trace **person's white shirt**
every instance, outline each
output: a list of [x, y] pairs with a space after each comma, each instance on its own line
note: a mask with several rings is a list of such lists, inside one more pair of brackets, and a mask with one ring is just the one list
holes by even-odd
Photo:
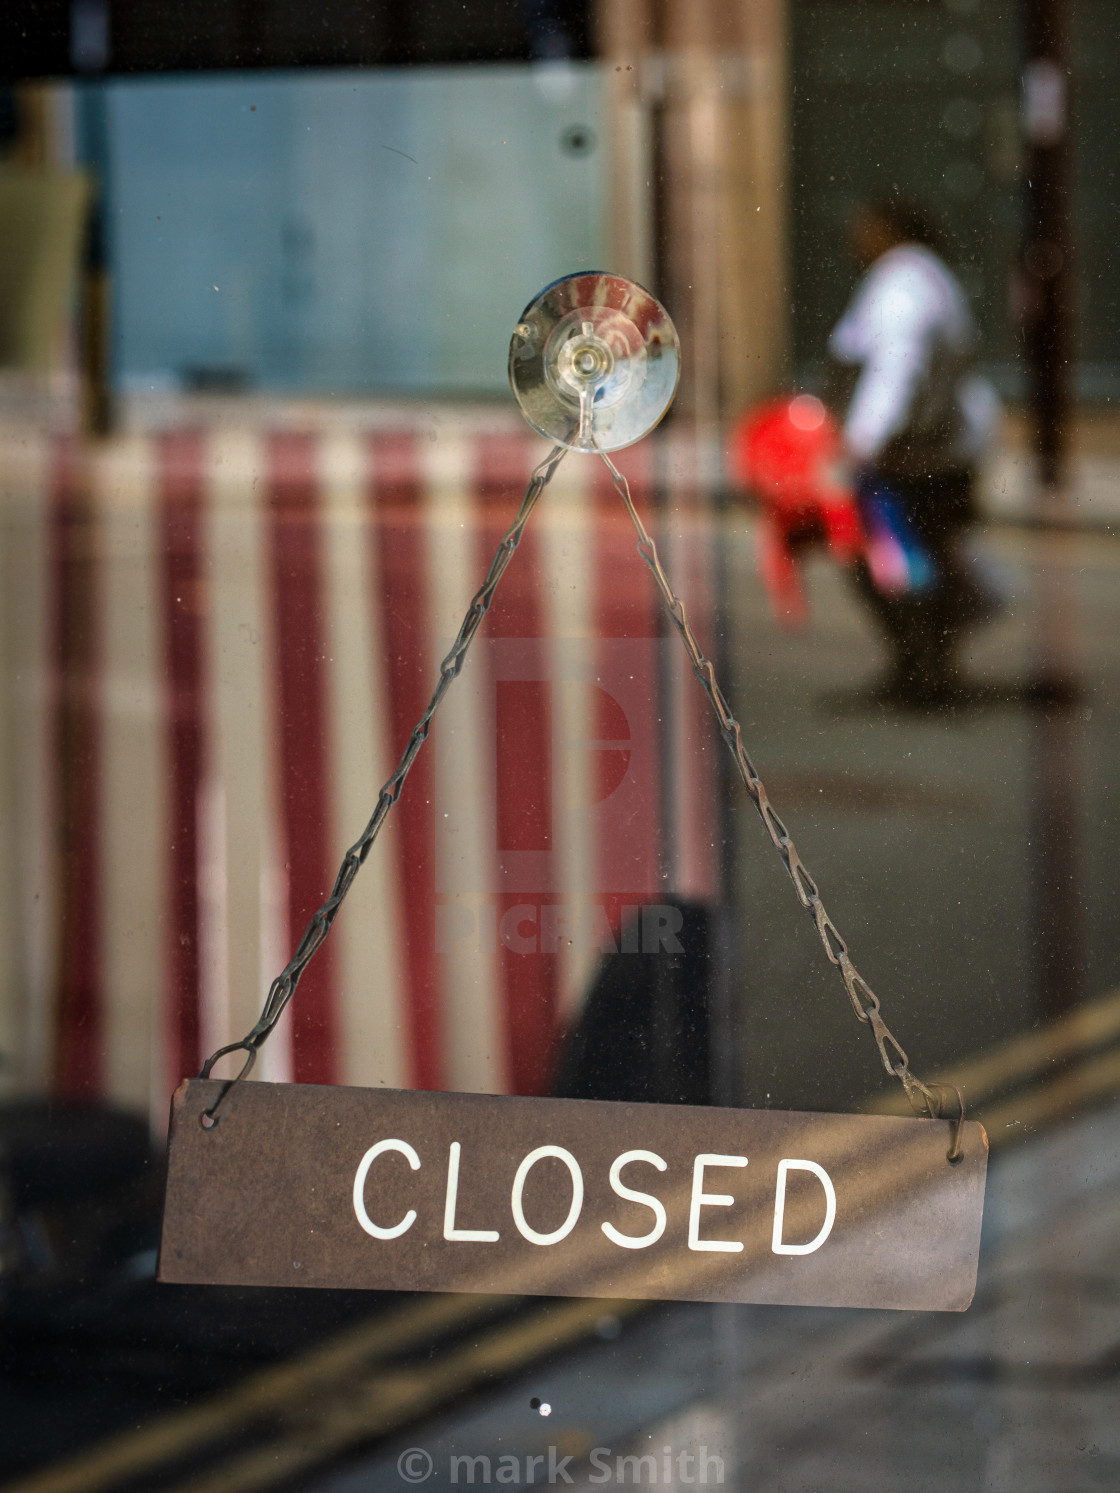
[[967, 370], [975, 339], [975, 328], [966, 296], [958, 280], [931, 250], [910, 242], [892, 248], [874, 261], [830, 336], [829, 351], [838, 362], [860, 368], [844, 423], [845, 444], [857, 464], [873, 464], [891, 441], [905, 432], [920, 433], [951, 426], [946, 459], [968, 465], [978, 459], [992, 436], [1000, 407], [993, 386]]

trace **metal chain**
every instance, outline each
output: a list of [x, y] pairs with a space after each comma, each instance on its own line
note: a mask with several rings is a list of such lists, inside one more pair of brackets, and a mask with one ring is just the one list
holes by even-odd
[[[846, 943], [825, 910], [815, 881], [803, 863], [785, 826], [775, 810], [743, 744], [740, 727], [689, 624], [683, 603], [676, 595], [658, 557], [656, 546], [634, 505], [628, 483], [604, 451], [596, 447], [624, 504], [638, 537], [637, 551], [653, 576], [667, 612], [686, 649], [695, 674], [710, 703], [745, 788], [789, 874], [801, 905], [811, 914], [828, 961], [839, 968], [857, 1020], [870, 1025], [886, 1072], [899, 1080], [914, 1111], [936, 1118], [943, 1115], [945, 1088], [923, 1083], [910, 1070], [907, 1055], [882, 1019], [879, 1000], [851, 961]], [[240, 1072], [225, 1085], [215, 1104], [202, 1116], [205, 1127], [216, 1125], [218, 1111], [231, 1089], [251, 1071], [258, 1050], [271, 1033], [294, 994], [304, 969], [328, 934], [340, 906], [400, 793], [446, 691], [461, 671], [468, 650], [490, 606], [499, 583], [519, 543], [528, 519], [567, 449], [558, 445], [534, 470], [518, 513], [495, 552], [488, 574], [472, 600], [453, 646], [440, 666], [439, 679], [425, 711], [412, 732], [394, 772], [381, 789], [374, 811], [359, 840], [346, 852], [330, 895], [310, 920], [291, 960], [271, 986], [260, 1018], [245, 1038], [217, 1050], [203, 1065], [200, 1076], [208, 1079], [217, 1060], [233, 1052], [244, 1051], [247, 1057]], [[960, 1091], [955, 1089], [957, 1112], [948, 1160], [958, 1162], [964, 1109]]]
[[459, 675], [469, 648], [491, 604], [498, 585], [520, 541], [532, 511], [567, 450], [557, 445], [533, 472], [517, 514], [495, 552], [487, 576], [470, 603], [453, 646], [440, 665], [439, 678], [426, 709], [413, 730], [394, 772], [379, 791], [376, 807], [360, 838], [346, 851], [329, 897], [311, 918], [289, 963], [272, 983], [260, 1018], [245, 1038], [221, 1048], [205, 1061], [199, 1077], [207, 1079], [218, 1059], [238, 1050], [246, 1053], [246, 1060], [235, 1078], [227, 1082], [215, 1104], [202, 1117], [206, 1129], [217, 1123], [217, 1113], [232, 1087], [250, 1072], [260, 1047], [270, 1035], [295, 992], [305, 968], [327, 936], [341, 904], [403, 788], [416, 757], [427, 738], [435, 714], [453, 680]]
[[[653, 576], [670, 619], [681, 638], [697, 678], [711, 704], [721, 734], [734, 759], [740, 778], [789, 874], [802, 907], [811, 914], [828, 961], [839, 969], [855, 1014], [861, 1023], [870, 1024], [886, 1072], [900, 1081], [914, 1111], [933, 1117], [941, 1116], [945, 1100], [940, 1085], [928, 1086], [911, 1073], [907, 1056], [881, 1016], [880, 1001], [852, 963], [846, 943], [824, 908], [816, 883], [801, 860], [785, 825], [773, 808], [765, 788], [743, 744], [741, 730], [716, 679], [712, 663], [705, 657], [688, 621], [684, 605], [676, 595], [658, 557], [656, 546], [634, 505], [627, 480], [604, 451], [597, 447], [638, 535], [637, 551]], [[957, 1089], [958, 1117], [949, 1159], [958, 1160], [960, 1123], [963, 1119], [963, 1101]]]

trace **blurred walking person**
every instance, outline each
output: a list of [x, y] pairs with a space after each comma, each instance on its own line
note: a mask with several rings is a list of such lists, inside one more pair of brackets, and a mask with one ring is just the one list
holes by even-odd
[[975, 328], [966, 294], [938, 251], [936, 232], [922, 209], [897, 199], [883, 199], [863, 205], [853, 218], [850, 248], [865, 274], [829, 340], [833, 406], [842, 417], [844, 441], [866, 537], [864, 554], [851, 569], [856, 585], [877, 619], [891, 653], [891, 667], [879, 694], [904, 703], [940, 703], [960, 693], [958, 651], [966, 630], [994, 614], [997, 600], [975, 575], [962, 547], [963, 536], [976, 519], [975, 478], [977, 464], [994, 432], [999, 404], [993, 388], [973, 372]]

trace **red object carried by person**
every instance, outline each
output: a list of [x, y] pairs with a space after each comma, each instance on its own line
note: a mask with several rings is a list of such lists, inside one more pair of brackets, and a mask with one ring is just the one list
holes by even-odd
[[790, 626], [802, 625], [807, 614], [798, 561], [799, 551], [812, 543], [824, 542], [835, 559], [846, 564], [862, 553], [863, 533], [853, 490], [844, 478], [842, 463], [843, 442], [839, 425], [820, 400], [806, 393], [769, 400], [742, 415], [731, 431], [729, 459], [732, 478], [758, 500], [764, 514], [758, 537], [758, 565], [778, 621]]

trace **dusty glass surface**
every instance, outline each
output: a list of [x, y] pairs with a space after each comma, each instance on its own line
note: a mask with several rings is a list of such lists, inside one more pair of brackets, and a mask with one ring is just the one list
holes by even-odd
[[[83, 0], [5, 15], [0, 163], [0, 1479], [6, 1487], [104, 1490], [614, 1487], [1090, 1492], [1118, 1482], [1120, 930], [1110, 891], [1117, 821], [1120, 302], [1114, 145], [1120, 59], [1109, 0], [792, 0], [373, 5]], [[501, 579], [370, 855], [246, 1081], [389, 1091], [524, 1097], [609, 1101], [624, 1120], [538, 1136], [529, 1122], [317, 1141], [273, 1123], [254, 1188], [221, 1221], [232, 1254], [268, 1253], [269, 1269], [336, 1279], [356, 1249], [431, 1237], [435, 1274], [461, 1251], [497, 1251], [486, 1292], [161, 1284], [155, 1272], [171, 1092], [254, 1024], [422, 718], [496, 552]], [[879, 1161], [700, 1140], [713, 1106], [754, 1111], [743, 1137], [792, 1126], [885, 1134], [909, 1106], [883, 1059], [947, 1097], [955, 1084], [992, 1143], [976, 1299], [964, 1313], [889, 1310], [873, 1262], [893, 1228], [915, 1228], [923, 1189]], [[528, 425], [509, 387], [510, 345], [546, 287], [571, 276], [646, 286], [677, 329], [661, 359], [609, 316], [525, 360]], [[783, 1281], [852, 1234], [844, 1167], [889, 1215], [846, 1280], [862, 1309], [662, 1299], [734, 1271], [733, 1247]], [[506, 550], [500, 548], [553, 441], [579, 447], [579, 378], [636, 423], [599, 430], [742, 733], [755, 779], [728, 752], [611, 472], [595, 455], [568, 450]], [[342, 1198], [305, 1258], [298, 1221]], [[579, 1294], [593, 1267], [642, 1290]], [[548, 333], [572, 311], [544, 300]]]

